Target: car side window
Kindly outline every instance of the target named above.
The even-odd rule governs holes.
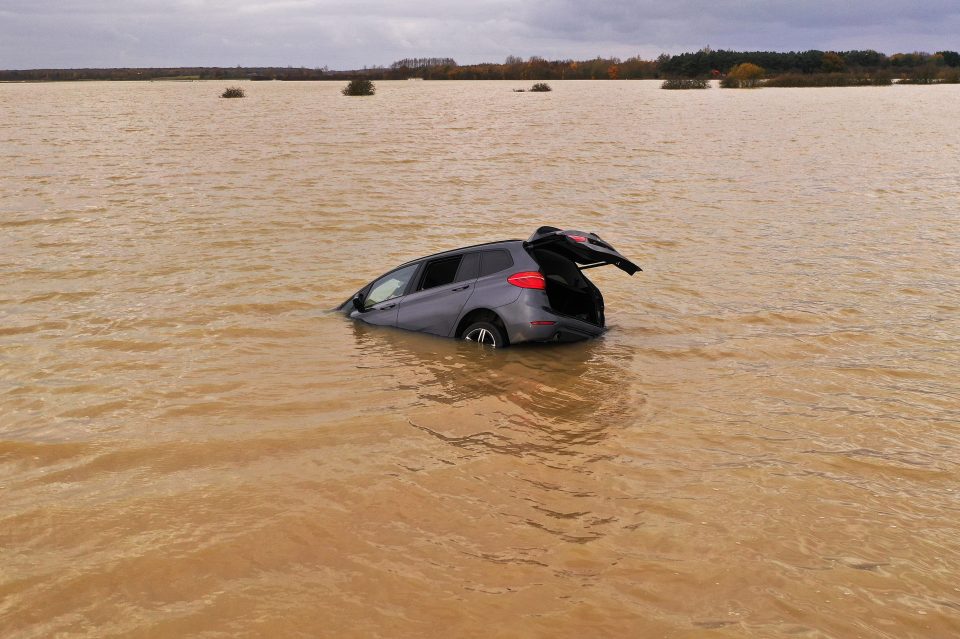
[[[409,266],[398,269],[384,276],[377,280],[371,285],[370,290],[364,301],[364,308],[368,309],[375,305],[393,298],[403,295],[410,280],[413,277],[418,267],[417,263]]]
[[[477,252],[472,252],[464,255],[454,281],[459,282],[477,279],[479,274],[480,264],[480,254]]]
[[[428,262],[425,269],[419,285],[418,290],[424,290],[453,283],[462,260],[462,255],[439,259]]]
[[[486,276],[510,268],[513,264],[513,260],[508,251],[504,250],[487,250],[482,252],[481,260],[480,277]]]

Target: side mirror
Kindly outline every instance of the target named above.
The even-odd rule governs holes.
[[[359,293],[353,297],[352,302],[354,307],[357,311],[361,313],[365,311],[364,304],[364,298],[363,293]]]

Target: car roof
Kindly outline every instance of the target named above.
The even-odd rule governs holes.
[[[410,260],[399,265],[395,268],[401,268],[408,265],[427,259],[442,257],[444,255],[485,248],[490,248],[499,245],[517,243],[522,244],[523,240],[515,239],[508,239],[478,244],[452,249],[424,256]]]

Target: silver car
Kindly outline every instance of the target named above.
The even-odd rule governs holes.
[[[641,269],[593,233],[543,226],[527,240],[507,240],[455,249],[413,260],[399,266],[366,285],[337,309],[353,318],[370,324],[389,326],[467,340],[498,347],[525,342],[577,341],[600,335],[605,327],[604,304],[601,292],[584,274],[584,270],[611,264],[632,275]]]

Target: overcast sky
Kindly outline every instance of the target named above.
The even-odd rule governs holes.
[[[660,54],[699,50],[705,46],[743,50],[839,50],[870,48],[887,53],[960,49],[960,0],[611,0],[595,2],[576,0],[187,0],[0,0],[0,69],[139,66],[298,66],[348,69],[387,64],[404,57],[452,57],[459,63],[502,62],[507,55],[540,56],[550,59],[637,56],[652,59]]]

